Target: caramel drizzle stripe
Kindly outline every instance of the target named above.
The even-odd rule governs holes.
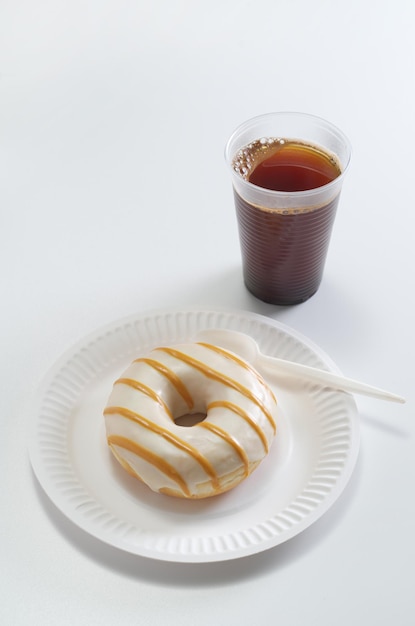
[[[256,433],[260,439],[264,447],[265,452],[268,453],[269,449],[268,442],[264,433],[258,425],[242,408],[235,404],[230,402],[224,401],[216,401],[209,404],[207,408],[208,411],[213,408],[224,408],[228,409],[240,417],[247,422]]]
[[[219,354],[223,356],[228,358],[247,370],[254,375],[261,384],[268,390],[276,404],[277,404],[276,398],[272,390],[269,386],[264,383],[264,381],[257,371],[248,363],[240,358],[236,355],[221,347],[211,344],[202,342],[198,342],[198,344]]]
[[[119,454],[117,450],[110,444],[109,444],[111,448],[112,452],[125,471],[135,478],[143,482],[144,482],[142,478],[134,468],[120,455]]]
[[[110,435],[108,438],[108,444],[111,446],[117,446],[127,450],[133,453],[151,464],[178,484],[184,494],[190,497],[190,492],[186,483],[182,476],[178,473],[174,467],[167,462],[161,457],[131,440],[127,438],[117,435]]]
[[[168,416],[169,416],[173,422],[174,420],[173,416],[170,410],[166,404],[158,394],[152,389],[140,382],[133,379],[127,378],[121,378],[115,381],[114,385],[123,384],[128,386],[138,391],[143,393],[152,399],[161,406]]]
[[[270,423],[275,434],[276,431],[276,425],[274,419],[270,413],[257,397],[246,388],[235,380],[211,368],[202,362],[186,354],[172,348],[163,347],[156,349],[166,353],[184,362],[193,367],[202,373],[207,377],[220,382],[238,391],[259,407]]]
[[[171,370],[163,364],[155,360],[147,358],[138,358],[133,362],[143,362],[156,370],[165,377],[166,377],[183,399],[184,399],[190,411],[194,405],[193,399],[191,395],[186,387],[180,378]]]
[[[234,449],[241,459],[244,465],[245,469],[245,476],[249,475],[249,460],[247,455],[245,451],[236,439],[217,425],[207,421],[203,421],[195,426],[198,427],[203,428],[210,431],[224,440]]]
[[[207,459],[192,446],[176,436],[168,430],[154,423],[137,413],[123,407],[117,407],[107,407],[104,411],[104,415],[111,415],[118,414],[132,421],[137,423],[144,428],[153,432],[159,435],[182,451],[192,456],[197,463],[199,463],[211,480],[214,488],[219,488],[219,483],[217,475],[214,469]]]

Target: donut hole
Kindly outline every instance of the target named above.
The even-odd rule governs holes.
[[[208,414],[200,412],[198,413],[191,413],[180,416],[174,420],[177,426],[190,427],[200,423],[200,422],[204,421],[207,415]]]

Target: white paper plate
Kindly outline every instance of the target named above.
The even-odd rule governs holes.
[[[356,406],[351,395],[303,383],[295,388],[273,385],[283,413],[276,438],[269,455],[249,478],[230,492],[206,500],[189,501],[156,494],[124,471],[113,458],[106,443],[102,413],[114,381],[132,359],[158,345],[192,340],[199,330],[212,327],[235,329],[255,337],[263,353],[338,372],[330,359],[314,344],[289,328],[270,319],[249,312],[190,309],[146,313],[119,321],[87,337],[66,354],[55,364],[34,400],[30,417],[30,459],[37,478],[52,501],[75,524],[102,541],[133,554],[167,561],[186,562],[221,561],[249,555],[271,548],[297,535],[323,515],[341,494],[352,473],[358,453],[359,435]]]

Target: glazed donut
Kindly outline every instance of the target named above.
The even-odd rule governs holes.
[[[123,468],[157,492],[183,498],[204,498],[219,494],[234,487],[251,474],[267,454],[276,432],[277,404],[274,394],[259,374],[242,358],[220,347],[205,343],[191,343],[153,349],[146,357],[137,358],[115,382],[104,413],[107,441],[112,452]],[[184,416],[198,414],[201,420],[191,426],[184,426],[174,421]]]

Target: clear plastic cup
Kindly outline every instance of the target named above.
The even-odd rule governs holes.
[[[323,119],[304,113],[282,112],[262,115],[247,121],[238,127],[227,142],[225,156],[231,172],[241,249],[244,282],[250,292],[263,301],[281,305],[297,304],[305,301],[317,291],[321,282],[333,225],[344,177],[349,165],[351,154],[350,143],[342,131]],[[249,174],[241,172],[246,164],[244,152],[249,154],[252,147],[258,145],[258,139],[266,151],[268,143],[279,141],[286,146],[292,143],[318,150],[337,163],[338,169],[335,179],[315,188],[291,191],[282,191],[263,187],[249,181]]]

